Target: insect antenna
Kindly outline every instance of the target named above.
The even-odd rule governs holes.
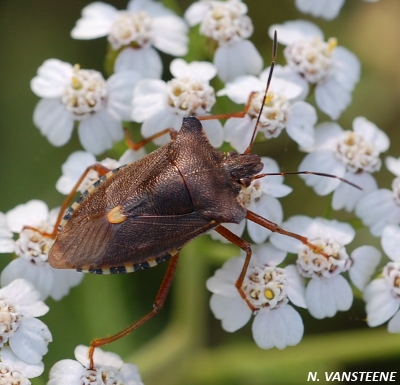
[[[274,176],[295,175],[301,175],[299,174],[313,175],[338,179],[343,182],[347,184],[360,190],[364,190],[361,187],[353,183],[348,180],[332,174],[308,171],[299,171],[295,172],[287,172],[269,173],[259,174],[257,175],[252,178],[253,180],[262,178],[266,176]]]
[[[257,131],[261,116],[267,97],[268,92],[270,85],[275,64],[277,53],[278,44],[277,43],[277,33],[278,32],[274,31],[273,45],[272,54],[272,60],[268,77],[267,83],[259,113],[257,117],[256,123],[254,129],[250,142],[247,148],[243,154],[247,154],[251,152],[251,150]]]

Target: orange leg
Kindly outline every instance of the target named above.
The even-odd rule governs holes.
[[[252,256],[252,252],[250,244],[226,228],[221,225],[214,229],[221,235],[229,241],[244,250],[246,254],[245,260],[240,274],[236,282],[235,286],[244,300],[252,311],[256,310],[253,305],[249,301],[245,293],[242,288],[243,282]],[[329,255],[324,252],[318,247],[309,242],[307,238],[292,232],[286,231],[273,222],[266,219],[251,211],[247,210],[246,218],[270,230],[270,231],[285,235],[297,239],[315,252],[329,259]]]
[[[249,307],[253,312],[257,309],[249,302],[247,297],[245,293],[242,288],[243,282],[251,259],[252,251],[250,244],[226,228],[221,225],[214,229],[225,238],[232,243],[244,250],[246,254],[245,261],[238,279],[237,280],[235,286],[239,292],[241,296],[246,302]]]
[[[125,130],[125,136],[127,145],[133,150],[138,150],[153,140],[165,134],[169,133],[171,137],[171,140],[175,138],[177,134],[176,130],[172,128],[167,128],[147,138],[145,138],[140,141],[136,143],[134,142],[130,136],[129,132],[126,127]]]
[[[204,120],[211,120],[216,119],[221,120],[219,119],[238,118],[243,118],[247,113],[250,107],[252,99],[255,96],[256,92],[252,92],[250,95],[248,100],[243,110],[243,111],[238,112],[234,113],[220,114],[212,115],[198,116],[197,119],[201,121]]]
[[[59,225],[62,219],[67,208],[69,207],[72,200],[82,182],[88,173],[92,170],[97,171],[100,177],[104,175],[110,171],[109,169],[98,163],[89,166],[81,176],[65,200],[62,205],[55,224],[54,227],[53,232],[50,233],[42,232],[37,229],[30,226],[23,227],[26,229],[31,229],[37,231],[43,235],[51,238],[55,238],[57,234]]]
[[[322,251],[320,248],[309,242],[307,238],[295,233],[290,232],[283,229],[273,222],[268,220],[249,210],[247,210],[246,218],[270,230],[271,231],[297,239],[316,253],[322,255],[327,258],[329,258],[329,255]]]
[[[95,348],[108,344],[117,340],[127,335],[136,329],[144,324],[156,315],[162,308],[165,302],[168,293],[175,275],[176,270],[178,261],[179,253],[172,257],[169,263],[168,268],[166,272],[163,280],[160,287],[151,311],[128,327],[122,331],[112,336],[93,340],[90,345],[88,354],[90,362],[90,369],[94,369],[94,364],[93,357]]]

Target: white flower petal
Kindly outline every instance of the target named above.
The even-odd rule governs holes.
[[[38,70],[38,75],[31,80],[31,90],[37,95],[44,98],[56,98],[61,97],[67,85],[71,80],[73,72],[73,68],[71,64],[55,59],[47,59]]]
[[[327,279],[311,279],[306,288],[306,302],[310,313],[314,318],[321,319],[328,317],[332,317],[339,311],[346,311],[350,309],[353,301],[353,294],[350,286],[346,280],[340,275]]]
[[[261,82],[259,78],[251,75],[243,75],[236,78],[231,82],[226,83],[224,88],[217,92],[217,96],[227,96],[233,101],[238,104],[243,104],[247,103],[252,92],[263,92],[265,88],[265,84]]]
[[[351,254],[351,258],[353,263],[349,271],[349,275],[352,282],[358,289],[362,291],[365,287],[371,278],[381,259],[381,254],[379,250],[372,246],[365,245],[357,248]]]
[[[240,237],[243,233],[246,225],[246,220],[242,220],[239,224],[233,223],[224,223],[223,226],[235,234]],[[218,233],[214,230],[209,233],[212,239],[220,241],[223,243],[231,243],[224,237],[223,237]]]
[[[344,175],[344,179],[349,181],[360,187],[362,190],[357,189],[347,183],[341,182],[335,190],[333,194],[332,203],[332,208],[335,210],[345,209],[346,211],[350,212],[354,210],[357,203],[364,195],[377,189],[377,184],[374,177],[368,173],[364,172],[358,173],[354,173],[348,172]]]
[[[146,152],[144,148],[142,148],[138,150],[127,149],[124,153],[120,158],[119,161],[121,165],[132,163],[142,158],[146,155]]]
[[[283,223],[282,226],[285,230],[296,233],[300,233],[300,235],[307,235],[309,230],[313,224],[313,219],[306,216],[297,215],[299,216],[293,216]],[[271,234],[270,240],[273,245],[280,249],[290,253],[297,253],[298,248],[301,243],[299,240],[277,233]]]
[[[14,278],[10,283],[6,283],[0,290],[0,294],[3,298],[8,297],[13,299],[13,301],[17,302],[20,310],[21,315],[24,317],[38,317],[43,315],[47,313],[49,309],[47,305],[40,301],[40,294],[30,282],[24,279],[20,278]]]
[[[309,85],[307,81],[298,73],[294,71],[291,67],[288,66],[274,65],[273,79],[280,78],[284,79],[301,87],[302,91],[295,100],[304,100],[307,96],[309,92]],[[265,85],[269,75],[269,66],[263,71],[262,71],[260,75],[260,79]]]
[[[124,135],[121,122],[113,117],[107,110],[101,110],[81,121],[78,128],[78,135],[81,143],[85,150],[89,151],[96,155],[105,151],[113,146],[113,142],[119,141],[123,139]]]
[[[250,263],[260,266],[268,265],[270,266],[274,266],[278,265],[283,262],[286,256],[286,252],[279,249],[269,243],[264,243],[266,244],[256,245],[252,247],[253,251],[253,255]]]
[[[225,135],[225,140],[230,143],[233,148],[239,153],[243,153],[249,145],[254,129],[255,125],[254,120],[250,116],[246,114],[244,118],[231,118],[227,120],[224,127]]]
[[[394,202],[392,191],[385,189],[380,189],[372,192],[362,197],[357,204],[355,210],[356,215],[361,218],[364,224],[370,227],[371,233],[375,236],[380,236],[384,227],[388,224],[396,224],[400,223],[400,207]]]
[[[212,120],[205,120],[201,122],[202,125],[205,132],[210,143],[213,147],[218,148],[223,144],[224,138],[224,131],[222,125],[220,121],[216,119]]]
[[[107,104],[107,108],[118,120],[129,121],[131,120],[131,115],[133,92],[135,86],[142,76],[138,72],[132,71],[125,71],[113,74],[107,81],[107,89],[108,93]]]
[[[388,323],[388,331],[391,333],[400,333],[400,312],[397,312],[394,316]]]
[[[263,194],[257,202],[251,202],[248,207],[248,210],[255,212],[261,216],[279,225],[282,223],[283,217],[283,212],[282,207],[280,203],[276,198]],[[265,228],[254,222],[247,220],[247,228],[250,238],[256,243],[263,243],[266,239],[271,233],[271,231]]]
[[[167,15],[169,16],[158,17],[153,20],[154,41],[153,42],[154,46],[161,51],[174,56],[182,56],[186,55],[188,42],[187,31],[187,27],[184,21],[179,17],[175,15]]]
[[[195,61],[188,63],[182,59],[174,59],[170,65],[170,71],[173,76],[178,79],[187,78],[194,79],[200,81],[208,81],[215,77],[217,73],[216,67],[212,63],[206,62],[201,62]]]
[[[361,66],[359,61],[357,57],[350,51],[343,47],[339,46],[334,49],[333,54],[333,63],[334,67],[332,70],[332,74],[334,77],[340,84],[342,88],[350,92],[353,91],[355,84],[359,81],[361,70]]]
[[[217,319],[221,320],[223,329],[228,332],[234,332],[244,326],[248,322],[250,318],[252,313],[245,301],[240,297],[239,292],[236,298],[228,297],[217,294],[212,294],[210,301],[210,307],[214,315]]]
[[[6,214],[8,226],[11,231],[18,233],[26,226],[39,227],[42,222],[47,220],[49,212],[47,205],[43,201],[37,200],[31,200],[25,204],[21,204],[10,210]]]
[[[97,367],[104,366],[109,366],[114,368],[119,369],[123,366],[123,361],[120,356],[114,353],[110,352],[106,352],[101,349],[97,348],[94,350],[93,361]],[[80,345],[75,348],[74,353],[75,357],[80,363],[86,367],[90,366],[89,365],[88,352],[88,346]]]
[[[106,36],[110,31],[113,22],[117,16],[118,12],[114,6],[98,1],[99,2],[94,2],[86,6],[82,11],[82,18],[77,21],[76,25],[71,32],[71,36],[76,39],[91,39]]]
[[[343,129],[335,122],[324,122],[316,126],[315,135],[315,145],[311,148],[305,149],[308,151],[322,150],[324,149],[332,152],[334,148],[336,148],[337,141],[339,140],[343,133]]]
[[[2,237],[0,237],[0,253],[11,253],[15,252],[15,242],[11,239],[6,239]]]
[[[214,273],[214,276],[210,277],[206,282],[206,286],[208,290],[215,294],[218,294],[222,296],[236,298],[239,294],[235,284],[238,279],[244,263],[244,258],[230,258],[225,262],[223,266]]]
[[[135,49],[128,47],[122,50],[117,57],[114,64],[114,72],[116,73],[128,71],[134,71],[139,73],[145,78],[151,78],[158,79],[162,77],[163,66],[159,53],[152,47],[146,47],[139,49]]]
[[[374,147],[380,152],[384,152],[389,148],[390,142],[388,136],[373,123],[365,118],[363,117],[356,117],[353,122],[353,131],[358,134],[366,140],[371,143],[373,143]]]
[[[382,324],[391,318],[399,310],[400,304],[397,298],[392,297],[390,288],[383,278],[373,280],[365,289],[364,294],[364,299],[366,302],[367,322],[370,327],[374,327]]]
[[[304,278],[300,275],[296,266],[294,265],[289,265],[284,268],[286,272],[287,278],[288,297],[292,303],[298,306],[303,308],[307,308],[305,297],[305,287]]]
[[[67,143],[71,137],[73,129],[74,121],[73,115],[65,108],[60,99],[41,99],[37,104],[34,111],[33,120],[35,125],[39,128],[41,132],[49,141],[53,145],[57,147],[61,146]]]
[[[56,190],[65,195],[69,194],[76,184],[81,176],[88,167],[96,163],[96,159],[93,154],[83,151],[76,151],[69,155],[66,161],[62,166],[62,176],[57,180],[56,185]]]
[[[279,349],[283,349],[287,346],[292,346],[296,345],[300,342],[304,332],[304,327],[303,322],[298,312],[288,304],[277,309],[272,310],[263,308],[256,315],[252,326],[253,338],[258,346],[263,349],[269,349],[276,346]]]
[[[272,25],[269,29],[269,36],[273,39],[274,32],[277,31],[277,38],[279,43],[286,45],[288,45],[303,39],[313,39],[318,36],[322,41],[324,37],[322,31],[314,24],[310,22],[303,20],[295,20],[293,21],[287,21],[281,24],[276,24]]]
[[[331,77],[326,80],[316,85],[315,90],[315,99],[317,106],[333,120],[337,120],[350,103],[352,99],[351,92],[343,88],[342,84],[334,77]]]
[[[314,146],[314,140],[315,132],[314,127],[317,121],[317,115],[314,107],[307,103],[302,101],[297,101],[291,105],[290,114],[286,124],[286,130],[289,136],[301,146],[306,148]]]
[[[199,2],[197,1],[190,5],[185,12],[184,17],[190,26],[193,26],[200,23],[203,20],[210,8],[210,7],[209,3],[205,2]]]
[[[11,284],[15,280],[19,278],[23,278],[31,283],[40,293],[42,300],[45,300],[50,294],[54,284],[52,269],[48,264],[37,265],[32,263],[28,260],[23,258],[18,258],[11,261],[3,270],[1,274],[1,285],[3,286]]]
[[[383,228],[381,241],[382,247],[385,253],[389,256],[391,260],[396,261],[400,261],[400,229],[398,226],[388,225]]]
[[[386,168],[395,175],[398,176],[400,176],[400,158],[396,158],[389,156],[387,158],[386,156],[385,162]]]
[[[144,385],[142,381],[140,373],[138,368],[136,365],[125,363],[121,368],[119,372],[119,373],[122,378],[123,383],[127,385]]]
[[[167,8],[161,3],[157,1],[149,0],[131,0],[128,2],[127,9],[128,11],[135,12],[144,11],[154,18],[157,18],[161,16],[171,15],[175,14],[171,10]]]
[[[67,295],[72,287],[79,285],[82,280],[84,276],[83,274],[78,272],[75,270],[61,270],[53,269],[54,282],[58,283],[52,287],[50,295],[53,299],[57,301]]]
[[[274,178],[276,176],[269,176],[267,175],[263,181],[262,185],[263,187],[262,188],[264,193],[273,197],[278,198],[284,197],[291,193],[293,189],[291,187],[281,184],[276,183],[270,184],[269,185],[269,180],[270,178]]]
[[[38,364],[42,359],[43,355],[47,353],[48,349],[47,347],[48,343],[52,341],[52,336],[47,326],[41,321],[35,318],[23,318],[20,322],[18,330],[9,340],[10,347],[18,357],[29,364]]]
[[[30,378],[34,378],[40,376],[44,370],[44,365],[42,361],[36,364],[28,364],[20,360],[12,351],[9,347],[3,346],[0,352],[1,362],[6,365],[8,365],[15,371],[19,372],[23,377]],[[4,383],[5,385],[8,383]]]
[[[182,125],[182,117],[174,113],[167,107],[161,109],[155,114],[147,118],[142,125],[141,132],[143,137],[149,137],[167,128],[172,128],[179,132]],[[156,139],[155,138],[154,143],[159,146],[163,145],[170,140],[170,136],[166,134]]]
[[[263,66],[263,61],[259,53],[253,43],[247,40],[240,40],[230,44],[224,44],[219,46],[216,51],[214,57],[214,63],[218,70],[218,75],[221,80],[225,82],[231,81],[241,75],[248,74],[252,74],[256,75],[259,74]],[[242,60],[236,60],[239,56]]]
[[[295,3],[296,7],[302,12],[305,13],[310,14],[315,17],[321,17],[327,20],[331,20],[337,17],[343,5],[345,0],[296,0]]]
[[[51,369],[49,373],[49,380],[46,385],[70,385],[77,384],[81,383],[85,370],[83,366],[78,362],[74,360],[70,359],[65,359],[55,363]]]
[[[345,165],[337,161],[333,153],[325,151],[317,151],[307,155],[302,161],[299,166],[298,171],[306,171],[324,173],[328,173],[339,177],[343,177],[345,173]],[[336,178],[332,178],[315,175],[300,175],[301,178],[304,179],[307,185],[313,187],[314,191],[319,195],[327,195],[336,189],[341,182]]]
[[[132,119],[137,122],[143,122],[155,114],[159,113],[159,111],[166,108],[166,98],[167,86],[165,82],[161,80],[149,79],[143,79],[137,83],[134,91],[133,102]]]

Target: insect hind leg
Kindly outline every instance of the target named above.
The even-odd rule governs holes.
[[[93,340],[90,345],[88,353],[90,364],[90,368],[93,369],[94,367],[94,359],[93,357],[95,348],[108,344],[117,340],[127,335],[144,324],[156,315],[162,308],[164,304],[169,291],[173,281],[178,263],[179,253],[176,253],[171,259],[155,300],[153,304],[153,309],[148,313],[125,329],[118,333],[109,337],[102,338]]]

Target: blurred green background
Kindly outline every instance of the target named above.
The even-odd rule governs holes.
[[[225,333],[209,312],[207,303],[209,295],[203,284],[225,258],[239,253],[235,247],[215,244],[205,235],[186,248],[182,254],[176,281],[166,307],[158,317],[124,339],[105,347],[138,364],[146,384],[278,384],[305,383],[309,372],[319,372],[322,380],[323,371],[343,370],[396,371],[400,368],[400,336],[386,333],[386,325],[371,331],[366,327],[363,302],[357,300],[349,312],[339,314],[332,319],[317,321],[301,311],[305,325],[305,337],[299,346],[280,350],[261,351],[252,341],[250,324],[235,334]],[[76,135],[65,147],[53,148],[33,125],[32,114],[38,98],[31,92],[29,82],[45,59],[54,58],[102,71],[107,40],[74,41],[69,34],[82,9],[89,1],[77,0],[66,2],[47,0],[4,1],[0,1],[0,42],[1,46],[0,97],[0,211],[4,212],[33,198],[44,200],[50,208],[61,205],[63,198],[53,187],[61,172],[61,165],[70,153],[81,148]],[[338,121],[344,128],[350,128],[354,117],[365,116],[390,135],[391,145],[388,154],[400,157],[399,110],[400,84],[400,1],[384,0],[371,4],[358,0],[347,1],[339,17],[330,22],[302,15],[294,8],[294,0],[264,1],[248,0],[249,15],[253,19],[255,30],[252,40],[261,52],[266,64],[270,62],[271,42],[266,33],[271,24],[298,18],[308,19],[319,25],[327,37],[336,36],[339,42],[357,55],[362,64],[362,77],[353,94],[353,102]],[[73,357],[73,350],[77,344],[88,344],[93,337],[103,337],[118,331],[150,310],[166,267],[161,267],[126,276],[85,276],[83,283],[60,302],[48,301],[50,312],[43,319],[53,333],[54,342],[49,345],[49,354],[44,358],[46,373],[32,383],[39,384],[47,382],[47,372],[55,361]],[[286,177],[286,183],[294,187],[294,192],[282,201],[286,218],[294,214],[321,215],[329,203],[327,198],[318,198],[298,177]],[[254,145],[255,152],[275,158],[284,171],[294,171],[303,156],[285,134],[276,140]],[[379,246],[379,240],[372,238],[367,230],[360,230],[352,248],[365,243]],[[390,188],[392,175],[384,169],[376,176],[380,187]],[[191,1],[166,1],[169,5],[182,12]],[[119,9],[126,8],[126,0],[108,2]],[[0,261],[1,268],[11,259],[5,254]],[[171,56],[162,55],[166,62],[166,77]],[[336,218],[348,219],[349,215],[337,212]],[[283,64],[281,47],[277,62]],[[321,113],[320,121],[329,120]],[[193,45],[191,54],[200,48]]]

